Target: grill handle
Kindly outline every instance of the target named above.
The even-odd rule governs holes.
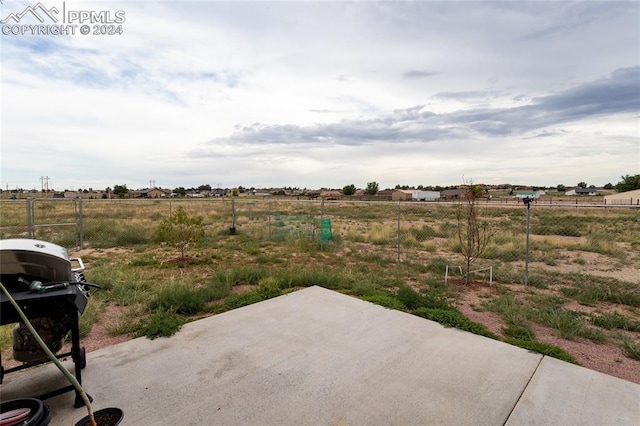
[[[72,272],[80,272],[84,271],[85,267],[83,262],[81,258],[70,258],[69,261],[71,262],[75,262],[80,266],[76,268],[72,268]]]

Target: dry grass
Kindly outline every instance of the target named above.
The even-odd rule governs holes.
[[[169,283],[188,295],[190,288],[207,288],[220,273],[231,277],[244,271],[245,277],[229,283],[229,294],[240,296],[270,282],[290,289],[312,282],[383,300],[383,296],[365,289],[393,289],[405,284],[422,291],[444,283],[444,266],[463,264],[456,242],[455,206],[429,203],[392,203],[300,202],[245,200],[234,202],[237,236],[228,235],[232,220],[230,200],[86,200],[83,204],[86,249],[71,252],[84,258],[89,279],[103,285],[105,290],[93,292],[101,306],[96,321],[103,337],[109,333],[135,334],[139,319],[152,314],[153,306],[166,308],[166,304],[150,304]],[[532,229],[540,233],[530,235],[530,286],[523,287],[525,209],[497,205],[484,212],[499,229],[478,266],[494,266],[494,287],[480,281],[477,287],[450,286],[462,312],[504,338],[502,328],[511,326],[530,327],[538,341],[559,346],[587,367],[639,382],[640,362],[630,358],[624,350],[634,354],[634,342],[640,341],[639,331],[600,327],[593,319],[616,312],[624,319],[620,323],[634,324],[640,321],[640,308],[634,301],[640,290],[640,219],[634,209],[532,209]],[[201,245],[188,247],[189,263],[174,263],[175,252],[153,241],[157,225],[180,205],[190,214],[202,216],[207,235]],[[2,238],[26,236],[24,224],[25,202],[2,202]],[[35,203],[37,223],[70,221],[77,205],[66,200]],[[331,218],[334,240],[321,245],[307,235],[304,218]],[[72,247],[74,243],[73,227],[38,227],[35,237]],[[487,310],[486,305],[509,295],[524,308],[510,317]],[[304,230],[297,238],[272,239],[279,219],[291,230]],[[223,301],[206,301],[204,311],[185,315],[189,320],[207,314]],[[183,295],[164,294],[165,301],[182,300]],[[261,276],[254,283],[249,277],[257,273]],[[109,318],[110,326],[104,326],[102,316]],[[510,329],[512,334],[523,329]]]

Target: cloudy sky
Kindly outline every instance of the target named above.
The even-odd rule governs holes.
[[[599,186],[620,181],[621,175],[640,173],[640,2],[415,1],[411,2],[271,1],[235,2],[216,1],[96,2],[41,0],[40,17],[51,26],[41,9],[49,10],[61,26],[70,11],[99,11],[102,21],[122,17],[121,34],[105,35],[80,33],[33,35],[24,26],[40,23],[31,12],[10,20],[38,2],[2,0],[0,19],[4,20],[1,37],[1,188],[40,189],[44,181],[56,189],[102,189],[124,183],[130,188],[185,186],[260,187],[340,188],[351,183],[361,187],[374,180],[383,188],[401,185],[456,185],[466,180],[489,184],[574,185],[582,181]]]

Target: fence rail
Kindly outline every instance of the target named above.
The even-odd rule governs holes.
[[[277,242],[298,239],[311,239],[321,244],[340,244],[346,256],[356,254],[389,259],[398,262],[424,263],[435,257],[441,257],[452,265],[460,264],[461,256],[457,212],[461,205],[457,202],[419,202],[295,200],[258,198],[162,199],[38,199],[0,200],[0,238],[35,238],[50,241],[69,248],[130,246],[153,244],[159,224],[180,206],[191,216],[202,216],[207,234],[215,238],[236,234],[259,241]],[[493,233],[491,242],[478,261],[478,268],[501,265],[522,273],[526,264],[555,271],[606,276],[640,284],[640,206],[631,205],[552,203],[541,201],[531,203],[528,235],[527,230],[527,208],[520,202],[489,201],[476,204],[481,218],[490,225]],[[530,238],[526,248],[527,234]]]

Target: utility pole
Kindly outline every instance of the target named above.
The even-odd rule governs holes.
[[[47,176],[42,176],[40,177],[41,183],[41,192],[48,192],[49,190],[49,179],[51,179]]]

